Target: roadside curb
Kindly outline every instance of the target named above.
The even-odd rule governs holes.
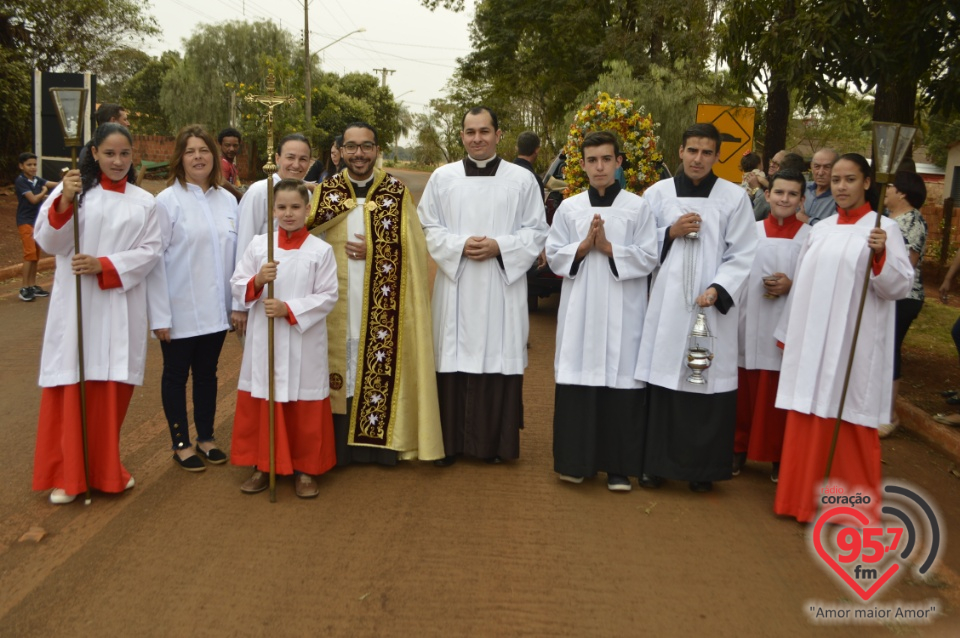
[[[17,264],[1,268],[0,269],[0,281],[17,277],[21,275],[22,271],[22,264]],[[49,257],[38,260],[38,272],[50,270],[54,268],[55,264],[55,257]]]
[[[954,461],[960,464],[960,429],[941,424],[933,420],[932,416],[910,403],[898,398],[896,406],[897,413],[900,418],[901,427],[905,427],[925,441],[937,447]]]

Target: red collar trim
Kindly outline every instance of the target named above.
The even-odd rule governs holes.
[[[117,182],[114,182],[107,177],[103,172],[101,172],[100,179],[100,186],[107,191],[121,193],[121,194],[125,193],[125,189],[127,184],[127,176]]]
[[[868,202],[854,209],[844,210],[838,206],[838,224],[843,225],[854,224],[868,213],[873,212],[870,203]]]
[[[278,229],[278,247],[282,249],[289,250],[299,249],[305,241],[309,233],[305,226],[291,233],[282,229]]]
[[[783,220],[783,225],[779,224],[777,219],[771,214],[764,219],[764,230],[768,238],[776,238],[793,239],[797,233],[804,224],[799,220],[795,214]]]

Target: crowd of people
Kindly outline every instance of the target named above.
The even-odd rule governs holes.
[[[541,185],[532,169],[540,143],[533,133],[518,137],[518,162],[504,162],[496,151],[502,135],[495,112],[481,105],[464,114],[460,131],[466,157],[434,170],[417,207],[403,182],[378,167],[378,132],[366,122],[352,122],[334,142],[327,162],[311,168],[311,141],[296,132],[279,140],[276,175],[242,187],[234,163],[242,137],[232,128],[213,136],[199,125],[184,127],[176,138],[167,187],[156,198],[135,185],[131,134],[121,122],[101,122],[80,166],[54,185],[37,179],[35,158],[22,157],[25,200],[39,209],[31,236],[58,261],[41,361],[42,398],[33,485],[61,505],[89,488],[118,493],[135,485],[119,458],[119,431],[135,385],[143,381],[148,331],[159,340],[164,363],[160,390],[175,464],[194,473],[228,461],[215,435],[219,354],[231,330],[245,341],[228,459],[254,472],[239,488],[247,494],[267,490],[269,468],[293,477],[298,497],[318,496],[318,477],[338,465],[423,460],[446,468],[466,456],[494,465],[519,459],[528,335],[526,273],[539,259],[563,278],[555,352],[554,470],[562,481],[578,484],[601,473],[615,493],[681,480],[698,493],[738,474],[747,461],[773,463],[776,512],[807,522],[814,517],[836,423],[840,434],[829,482],[876,495],[881,477],[879,437],[897,425],[893,410],[902,338],[924,301],[917,265],[924,252],[923,181],[915,173],[898,172],[881,211],[869,164],[861,155],[816,152],[808,185],[799,155],[775,153],[765,174],[756,155],[744,156],[744,183],[738,186],[714,175],[722,138],[711,124],[693,124],[683,134],[678,175],[654,184],[641,196],[624,190],[617,178],[623,159],[616,135],[599,130],[585,136],[580,152],[590,188],[563,201],[548,226]],[[83,300],[88,447],[86,462],[80,432],[78,334],[73,322],[78,289]],[[855,341],[853,325],[864,276],[869,280],[846,400],[840,413],[842,379]],[[270,398],[276,400],[274,457],[268,437]],[[191,439],[186,383],[191,376],[195,438]],[[25,262],[23,298],[39,291]],[[438,268],[432,292],[428,288],[428,254]],[[79,226],[80,250],[74,251],[74,224]],[[273,338],[272,378],[267,352]]]

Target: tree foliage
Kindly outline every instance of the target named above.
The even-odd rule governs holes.
[[[41,71],[50,71],[58,69],[84,71],[98,71],[104,59],[114,51],[134,41],[159,33],[154,18],[143,10],[145,3],[125,0],[20,0],[0,11],[0,20],[6,19],[27,63]]]
[[[670,66],[681,59],[701,68],[710,53],[712,15],[709,0],[597,0],[587,3],[580,0],[557,0],[547,3],[536,0],[482,0],[476,3],[476,12],[471,27],[472,52],[460,60],[459,73],[466,84],[481,88],[482,101],[500,109],[506,120],[537,131],[555,149],[565,136],[566,116],[577,100],[603,70],[603,62],[622,58],[638,76],[644,75],[652,64]],[[458,0],[420,0],[429,8],[463,9],[463,3]]]
[[[823,148],[828,147],[844,152],[857,152],[869,156],[872,138],[871,115],[874,100],[851,93],[840,103],[831,103],[827,109],[816,106],[805,112],[796,113],[790,123],[786,148],[799,148],[806,154],[812,154]]]
[[[99,72],[104,62],[116,51],[158,32],[153,18],[143,11],[143,3],[126,0],[19,0],[0,6],[0,112],[4,121],[4,135],[0,137],[0,175],[8,179],[16,173],[16,155],[28,149],[30,141],[30,78],[34,69],[45,71]]]
[[[161,104],[161,88],[166,74],[182,62],[178,52],[168,50],[158,58],[152,58],[135,74],[123,84],[119,101],[128,111],[132,129],[140,134],[172,136],[177,132],[171,125]]]

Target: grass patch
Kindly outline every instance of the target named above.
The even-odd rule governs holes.
[[[946,306],[928,297],[917,319],[912,323],[904,341],[904,348],[914,349],[926,352],[936,352],[940,354],[953,356],[956,352],[950,330],[960,314],[957,308]]]

